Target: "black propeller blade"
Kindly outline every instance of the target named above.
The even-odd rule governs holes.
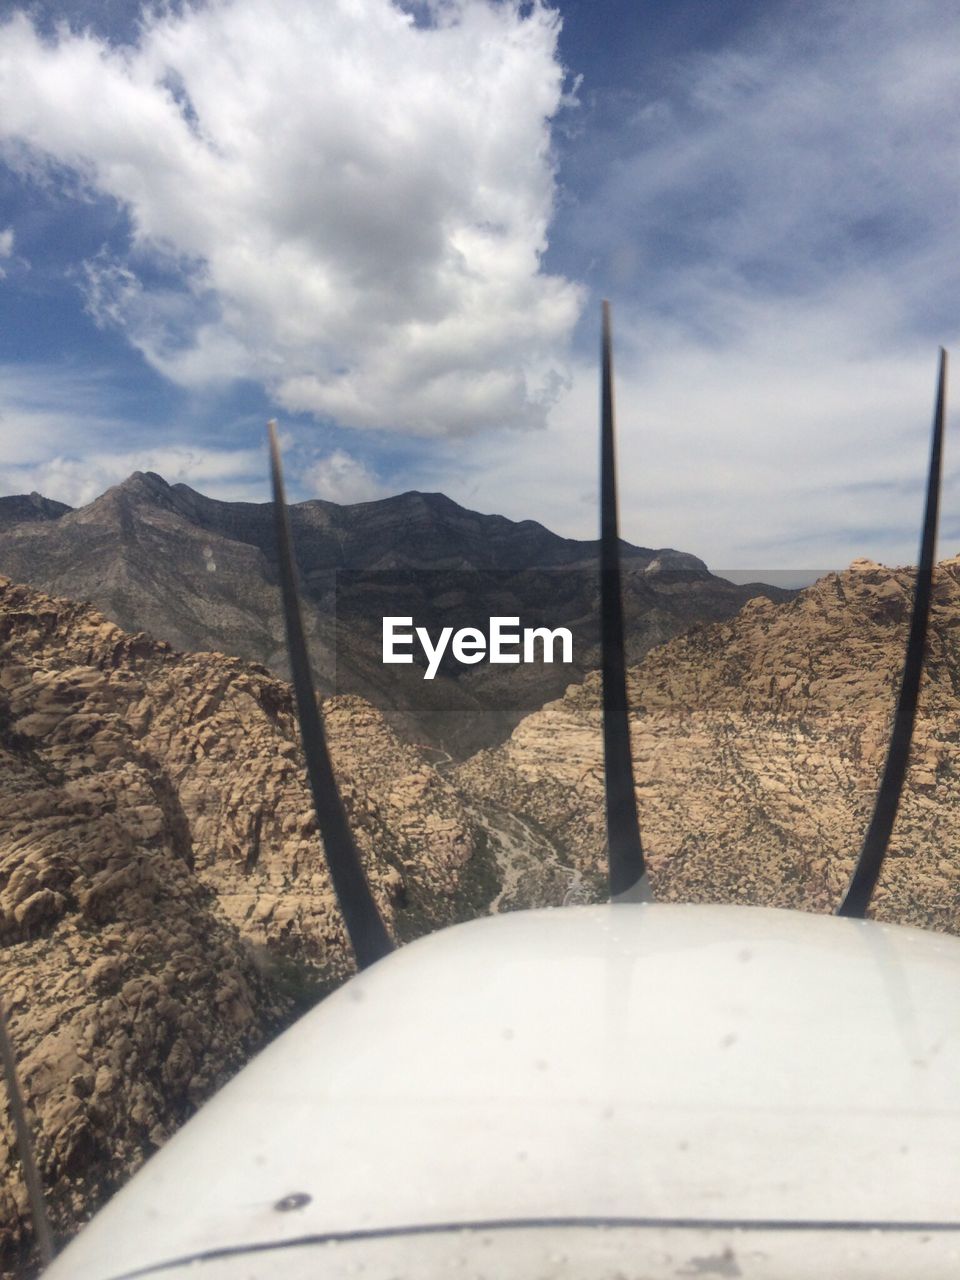
[[[880,873],[896,816],[907,768],[923,664],[931,597],[940,489],[945,394],[946,352],[941,348],[924,521],[911,622],[902,679],[887,758],[874,809],[855,870],[837,915],[864,918]]]
[[[288,648],[304,751],[314,803],[329,870],[358,966],[363,969],[394,949],[372,896],[349,827],[336,784],[318,708],[303,631],[275,422],[269,423],[269,433],[274,512]]]
[[[38,1250],[44,1267],[48,1266],[54,1257],[55,1249],[40,1176],[36,1163],[22,1092],[20,1087],[14,1050],[10,1038],[4,1010],[0,1002],[0,1053],[10,1109],[14,1123],[18,1153],[20,1158]]]
[[[651,899],[638,822],[628,720],[615,457],[610,316],[609,302],[602,303],[601,474],[601,628],[605,793],[610,899],[647,900]]]

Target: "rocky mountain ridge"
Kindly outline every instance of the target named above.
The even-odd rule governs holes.
[[[842,897],[866,829],[887,748],[912,602],[913,572],[859,560],[844,573],[830,574],[782,605],[757,597],[729,622],[698,627],[649,653],[629,674],[632,744],[641,826],[654,892],[662,900],[757,902],[829,913]],[[874,905],[879,918],[960,932],[960,557],[942,562],[936,573],[927,662],[906,788]],[[596,885],[603,883],[604,857],[599,681],[593,676],[525,719],[504,745],[478,754],[455,771],[461,786],[535,822],[568,860]]]
[[[536,523],[467,511],[441,494],[410,493],[346,507],[316,499],[290,507],[311,654],[321,691],[357,693],[376,704],[408,739],[445,747],[459,757],[503,739],[526,712],[557,696],[598,664],[596,543],[563,539]],[[32,499],[8,498],[0,509],[0,571],[51,593],[90,601],[126,630],[144,630],[187,651],[217,650],[262,663],[283,679],[289,675],[277,584],[272,505],[216,501],[151,473],[137,473],[82,509],[57,513]],[[736,586],[712,575],[698,558],[669,548],[655,549],[624,545],[624,591],[631,660],[698,621],[729,617],[757,592],[782,600],[792,594],[771,586]],[[574,637],[574,663],[503,668],[486,663],[464,668],[446,662],[435,680],[425,681],[421,667],[383,665],[381,619],[389,614],[411,617],[436,635],[442,627],[484,626],[491,615],[519,616],[523,626],[568,626]],[[30,519],[12,519],[22,509]]]
[[[294,728],[290,689],[262,668],[214,653],[180,654],[143,634],[128,635],[91,609],[0,580],[0,978],[59,1230],[71,1229],[282,1023],[350,969],[340,922],[321,857]],[[630,673],[633,745],[644,842],[658,899],[757,902],[830,912],[842,894],[873,803],[901,666],[912,593],[912,573],[861,561],[780,605],[757,597],[729,622],[699,626],[647,655]],[[602,897],[604,870],[599,684],[592,676],[520,723],[508,742],[458,765],[399,741],[379,713],[356,697],[328,700],[324,714],[347,808],[381,910],[400,939],[482,911]],[[880,917],[949,930],[960,930],[960,655],[960,557],[937,569],[928,664],[909,780],[875,907]],[[10,1137],[0,1137],[0,1265],[22,1262],[29,1239],[26,1205]]]
[[[141,633],[130,636],[87,605],[54,599],[0,577],[0,982],[58,1232],[72,1229],[282,1024],[353,968],[318,838],[295,726],[290,688],[259,667],[215,653],[183,655]],[[417,749],[399,742],[377,711],[357,698],[341,697],[325,705],[326,722],[344,799],[373,890],[390,929],[401,939],[487,909],[501,883],[486,844],[451,786]],[[27,1208],[11,1133],[0,1132],[0,1268],[22,1266],[30,1243]]]
[[[68,505],[46,498],[34,491],[27,495],[16,495],[0,497],[0,530],[14,525],[42,521],[50,521],[58,519],[72,510]]]

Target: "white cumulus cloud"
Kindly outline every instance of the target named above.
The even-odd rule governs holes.
[[[203,442],[181,443],[157,440],[157,430],[149,425],[137,428],[119,416],[104,411],[104,403],[111,398],[109,376],[94,368],[79,370],[68,366],[0,364],[0,494],[37,492],[75,507],[86,504],[136,471],[155,471],[170,483],[183,482],[211,496],[228,500],[266,501],[269,497],[265,443],[255,447],[222,447]]]
[[[369,501],[387,496],[387,490],[363,462],[341,449],[336,449],[329,454],[317,459],[302,472],[299,482],[299,489],[309,497],[317,497],[342,504]]]
[[[438,0],[426,26],[387,0],[210,0],[205,6],[145,15],[138,45],[126,48],[62,29],[54,42],[42,40],[23,13],[0,26],[0,142],[8,163],[35,174],[39,157],[73,172],[90,191],[113,197],[129,210],[133,243],[124,261],[102,255],[86,263],[89,307],[103,323],[119,326],[155,367],[182,385],[201,386],[242,377],[260,379],[283,406],[358,427],[398,428],[423,433],[468,432],[498,424],[539,425],[564,384],[566,345],[581,304],[580,288],[542,268],[556,185],[549,123],[566,101],[557,50],[558,16],[538,3]]]

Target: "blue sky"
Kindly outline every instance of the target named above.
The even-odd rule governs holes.
[[[147,9],[129,1],[0,3],[0,492],[41,491],[76,506],[139,468],[223,498],[266,500],[264,420],[276,415],[284,428],[292,497],[358,501],[410,488],[440,489],[462,503],[590,538],[596,531],[596,357],[599,299],[614,302],[623,531],[634,542],[688,549],[723,571],[842,566],[858,555],[901,564],[915,557],[937,346],[956,344],[960,20],[947,0],[830,0],[560,0],[553,6],[485,0],[222,0]],[[940,554],[960,552],[960,469],[949,441]]]

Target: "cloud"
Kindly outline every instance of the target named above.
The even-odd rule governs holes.
[[[14,231],[12,227],[0,230],[0,259],[11,257],[13,252],[14,238]],[[0,264],[0,281],[6,277],[6,270]]]
[[[122,421],[103,412],[105,379],[93,370],[79,371],[42,365],[0,364],[0,468],[23,467],[56,453],[85,448],[88,442],[105,441],[124,430]]]
[[[508,3],[416,4],[417,24],[383,0],[274,4],[219,0],[178,17],[148,18],[140,44],[123,50],[77,34],[41,44],[22,16],[2,29],[0,127],[18,140],[7,161],[36,175],[45,157],[129,208],[133,240],[125,258],[102,254],[86,264],[87,305],[103,324],[121,328],[157,367],[190,388],[246,376],[264,383],[291,429],[293,498],[322,492],[336,501],[378,496],[384,474],[395,488],[441,489],[466,505],[544,522],[571,536],[596,536],[596,314],[582,317],[583,353],[568,355],[569,332],[584,303],[575,274],[614,299],[623,533],[634,542],[688,549],[719,568],[827,567],[863,554],[898,564],[916,557],[937,344],[957,340],[955,218],[960,117],[957,27],[945,0],[762,6],[723,48],[674,61],[615,97],[583,88],[580,131],[556,132],[563,170],[551,150],[550,124],[563,108],[554,15]],[[73,422],[104,484],[114,451],[125,475],[146,457],[120,424],[99,431],[93,403]],[[358,459],[335,433],[323,449],[296,414],[303,410],[355,427],[393,427],[433,436],[389,449],[371,432]],[[43,442],[38,459],[74,459],[66,410],[39,398],[24,429]],[[229,456],[209,451],[210,480],[174,475],[228,497],[266,498],[257,471],[231,473]],[[948,437],[941,549],[960,548],[960,480]]]
[[[268,501],[262,451],[198,448],[170,446],[158,449],[142,448],[121,452],[92,450],[81,458],[68,454],[55,454],[41,461],[18,465],[0,463],[0,489],[5,493],[38,492],[74,507],[84,506],[137,471],[151,471],[162,476],[170,484],[182,482],[211,497],[234,501]]]
[[[84,505],[137,470],[158,472],[170,483],[184,482],[211,496],[235,500],[268,501],[266,448],[220,448],[199,444],[157,443],[151,427],[133,427],[128,421],[103,411],[110,398],[110,379],[95,370],[77,370],[54,366],[0,366],[0,492],[8,494],[36,491],[72,506]]]
[[[940,0],[905,7],[892,0],[868,6],[779,6],[720,50],[678,61],[658,79],[656,94],[642,85],[617,99],[614,123],[609,101],[588,105],[582,155],[573,146],[565,177],[580,190],[580,202],[562,210],[557,230],[569,257],[579,250],[597,285],[614,298],[623,464],[623,523],[633,541],[681,546],[720,567],[830,566],[863,554],[902,563],[916,557],[938,342],[948,345],[957,338],[956,156],[960,143],[959,29]],[[501,469],[482,484],[502,502],[522,485],[529,496],[541,456],[554,488],[567,494],[562,511],[542,486],[544,517],[570,532],[596,528],[592,505],[578,514],[576,477],[594,474],[595,373],[592,362],[575,372],[571,398],[550,416],[550,437],[534,452],[518,441],[515,483]],[[942,546],[952,552],[960,535],[960,495],[948,445]],[[557,455],[567,456],[570,475],[560,473]]]
[[[689,336],[720,344],[737,342],[739,318],[727,302],[772,296],[805,299],[853,277],[872,287],[881,310],[863,316],[870,339],[890,341],[953,316],[958,270],[952,246],[955,237],[956,153],[960,138],[960,90],[955,72],[960,46],[957,23],[943,21],[950,9],[940,0],[921,0],[907,9],[895,0],[879,0],[869,7],[815,3],[795,12],[780,6],[774,19],[756,24],[734,45],[678,63],[669,86],[652,99],[639,90],[623,107],[625,119],[607,140],[610,152],[598,187],[573,215],[576,236],[600,247],[609,283],[625,293],[643,286],[643,312],[684,322]]]
[[[387,496],[388,490],[371,472],[364,463],[340,448],[325,456],[319,458],[301,473],[299,488],[310,497],[316,497],[343,504],[369,501]]]
[[[100,323],[119,327],[155,367],[181,385],[199,387],[243,377],[259,379],[284,407],[355,427],[399,428],[418,433],[470,432],[500,424],[539,425],[564,385],[566,345],[583,299],[580,288],[541,266],[557,187],[549,124],[563,101],[563,72],[557,57],[558,14],[539,3],[445,0],[429,5],[430,22],[418,22],[387,0],[212,0],[204,6],[146,13],[138,45],[126,48],[62,29],[54,42],[42,40],[22,13],[0,28],[0,128],[9,164],[35,172],[38,155],[74,172],[89,191],[113,197],[129,210],[132,244],[123,261],[103,255],[85,264],[89,308]]]
[[[769,580],[771,572],[835,569],[864,554],[893,565],[915,562],[920,528],[936,368],[933,350],[896,358],[887,353],[866,354],[842,345],[835,330],[821,330],[822,313],[795,316],[787,304],[765,310],[766,329],[758,316],[747,342],[735,352],[671,342],[667,332],[642,364],[631,357],[615,312],[614,325],[621,532],[632,543],[653,547],[672,546],[702,556],[713,570],[741,571]],[[519,519],[534,517],[567,537],[598,537],[598,372],[595,362],[581,361],[574,367],[571,389],[551,415],[547,431],[525,435],[489,434],[435,452],[428,476],[418,476],[419,487],[439,488],[466,506]],[[960,469],[948,448],[940,542],[943,556],[960,550]]]

